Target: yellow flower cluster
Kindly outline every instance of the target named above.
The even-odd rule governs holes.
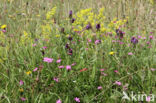
[[[56,12],[56,7],[54,7],[49,11],[47,12],[46,17],[47,20],[51,19],[55,14]]]
[[[128,17],[125,19],[121,20],[117,20],[117,18],[114,18],[108,25],[109,28],[113,28],[118,29],[118,28],[126,23],[128,19]]]
[[[23,31],[23,35],[21,37],[20,43],[23,44],[32,44],[32,40],[33,41],[31,37],[31,34],[29,34],[25,31]]]
[[[72,25],[74,28],[73,30],[75,31],[83,31],[84,34],[88,34],[87,35],[91,33],[88,31],[84,31],[82,30],[84,30],[85,27],[90,23],[92,28],[95,29],[97,24],[100,24],[100,33],[106,33],[111,32],[112,34],[116,34],[115,30],[121,28],[119,27],[123,27],[123,25],[127,22],[128,18],[128,17],[124,19],[118,20],[116,19],[118,18],[114,18],[111,22],[106,25],[104,13],[104,8],[100,8],[98,14],[94,13],[91,8],[87,9],[81,10],[80,11],[75,14],[77,15],[74,15],[75,21]],[[98,32],[97,34],[99,34]]]
[[[51,32],[52,32],[51,25],[47,23],[47,24],[41,26],[42,30],[42,35],[44,39],[48,39]]]
[[[93,28],[97,23],[102,23],[103,22],[105,18],[104,13],[104,8],[102,8],[99,10],[99,14],[97,16],[94,12],[93,13],[91,8],[90,7],[89,9],[85,9],[81,10],[80,11],[75,14],[77,15],[74,15],[75,20],[76,19],[74,23],[72,24],[75,28],[75,31],[81,31],[85,26],[86,28],[86,26],[89,22]]]

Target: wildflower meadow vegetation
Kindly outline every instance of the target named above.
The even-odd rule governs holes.
[[[0,103],[79,103],[128,103],[137,102],[144,103],[149,102],[156,103],[156,0],[0,0]],[[126,92],[129,99],[122,97]]]

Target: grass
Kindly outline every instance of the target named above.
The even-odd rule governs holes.
[[[72,103],[76,102],[73,98],[79,98],[81,103],[128,103],[141,101],[137,95],[146,94],[149,96],[152,94],[156,95],[156,71],[156,41],[155,37],[156,31],[156,20],[155,15],[156,8],[155,3],[151,3],[152,0],[0,0],[0,24],[1,28],[0,37],[0,103],[19,103],[23,102],[30,103],[56,103],[56,101],[60,99],[64,103]],[[122,99],[123,95],[123,90],[131,96],[132,90],[137,96],[136,101],[130,101]],[[42,60],[47,57],[53,60],[50,64]],[[103,16],[97,17],[102,7],[105,12],[101,12]],[[52,13],[50,19],[45,18],[48,12]],[[72,18],[68,18],[70,9],[73,13]],[[99,30],[97,30],[96,26],[98,22],[101,26]],[[91,24],[91,28],[87,30],[85,26]],[[73,17],[75,19],[74,24],[70,21]],[[133,36],[137,42],[131,42]],[[121,33],[116,31],[120,26]],[[57,7],[56,10],[51,11],[53,7]],[[60,63],[55,62],[60,59],[62,59]],[[151,96],[151,102],[155,103],[153,99]],[[68,65],[69,69],[71,65],[71,70],[66,69]],[[61,70],[59,66],[65,66]],[[146,102],[146,98],[144,98],[142,102]],[[7,26],[5,28],[1,27],[5,25]],[[91,11],[87,10],[92,7]],[[33,69],[38,68],[37,71]]]

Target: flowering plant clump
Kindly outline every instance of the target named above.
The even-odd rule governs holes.
[[[140,102],[154,102],[155,93],[156,59],[156,32],[154,27],[155,19],[155,4],[154,0],[104,0],[25,0],[21,0],[20,2],[17,0],[1,0],[0,5],[0,87],[0,102],[5,103],[9,102],[18,103],[26,102],[27,103],[105,103]]]

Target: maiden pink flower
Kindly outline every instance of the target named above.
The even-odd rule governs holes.
[[[98,86],[98,88],[96,89],[101,90],[102,88],[102,86]]]
[[[36,68],[32,71],[34,72],[38,70],[38,68]]]
[[[117,81],[114,83],[119,86],[123,85],[122,84],[121,82]]]
[[[88,39],[88,42],[91,42],[91,39]]]
[[[60,99],[55,102],[57,103],[62,103]]]
[[[47,49],[46,45],[45,47],[44,45],[43,49]]]
[[[3,33],[7,32],[5,31],[7,30],[2,30]]]
[[[74,100],[79,103],[80,103],[80,99],[77,97],[75,97]]]
[[[150,102],[151,101],[151,97],[149,96],[147,96],[146,99],[147,102]]]
[[[142,38],[140,37],[142,36],[138,35],[138,39]]]
[[[119,73],[118,70],[114,70],[115,73]]]
[[[24,83],[21,79],[19,83],[21,85],[23,85]]]
[[[27,99],[23,97],[22,98],[21,96],[21,100],[24,101]]]
[[[67,65],[66,68],[67,70],[71,70],[71,66],[69,65]]]
[[[55,62],[58,63],[62,62],[61,61],[61,59],[59,59]]]
[[[34,43],[36,44],[32,44],[33,48],[34,47],[38,44]]]
[[[59,78],[55,77],[52,79],[57,82],[59,82]]]
[[[46,62],[50,63],[54,60],[51,58],[45,57],[43,61]]]
[[[133,55],[133,53],[131,52],[129,52],[128,55]]]
[[[104,71],[106,69],[100,69],[100,71]]]
[[[75,66],[76,64],[77,63],[73,63],[72,65],[71,63],[71,66]]]
[[[152,68],[151,67],[151,71],[156,71],[156,69]]]
[[[64,68],[63,64],[62,66],[57,67],[60,69]]]

